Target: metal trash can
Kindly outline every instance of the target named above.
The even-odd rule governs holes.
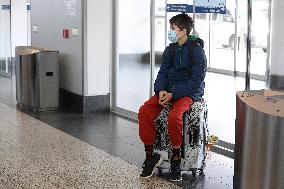
[[[234,173],[234,189],[280,189],[284,188],[284,126],[284,93],[268,90],[237,92],[236,99],[236,111],[235,144]]]
[[[15,48],[16,56],[16,99],[20,107],[31,109],[35,111],[44,111],[57,110],[59,103],[59,90],[58,67],[58,57],[59,51],[33,47],[23,46],[19,46]]]

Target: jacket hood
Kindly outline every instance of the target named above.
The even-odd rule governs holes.
[[[200,38],[196,36],[193,35],[189,35],[188,39],[190,39],[187,41],[195,41],[199,43],[202,48],[204,48],[204,41]]]

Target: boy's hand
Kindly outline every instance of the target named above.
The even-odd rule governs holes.
[[[160,101],[159,99],[159,104],[163,106],[166,106],[168,102],[172,99],[172,93],[167,93],[164,97],[164,99],[163,97]]]
[[[159,94],[159,103],[165,100],[167,93],[166,91],[160,91]]]

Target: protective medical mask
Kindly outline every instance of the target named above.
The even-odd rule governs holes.
[[[179,38],[176,32],[172,30],[169,30],[168,33],[168,38],[171,42],[176,43],[179,39]]]

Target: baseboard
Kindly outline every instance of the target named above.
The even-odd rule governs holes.
[[[106,95],[89,96],[85,96],[83,101],[84,105],[84,113],[92,113],[100,111],[100,112],[102,111],[106,112],[110,112],[110,94],[108,94]]]
[[[88,96],[82,96],[60,88],[59,93],[59,98],[60,108],[65,109],[67,109],[73,112],[84,113],[89,113],[100,112],[104,111],[105,112],[109,112],[110,110],[110,94],[106,95]]]
[[[269,88],[273,90],[280,91],[284,91],[284,76],[274,75],[270,75],[269,78]]]

